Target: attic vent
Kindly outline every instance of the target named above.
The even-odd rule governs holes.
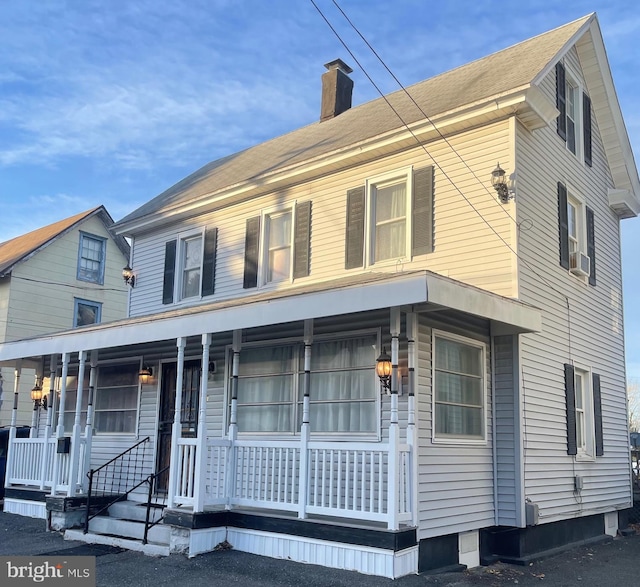
[[[348,76],[353,70],[340,59],[335,60],[325,64],[327,71],[322,77],[322,85],[321,122],[335,117],[347,110],[351,108],[352,98],[353,80]]]

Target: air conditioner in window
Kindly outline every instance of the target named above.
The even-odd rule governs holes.
[[[574,274],[580,276],[588,277],[590,274],[590,260],[589,256],[584,253],[580,251],[570,253],[570,271]]]

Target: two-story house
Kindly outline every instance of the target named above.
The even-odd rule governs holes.
[[[118,222],[115,230],[132,241],[128,319],[0,346],[0,361],[37,361],[50,394],[52,414],[39,439],[14,439],[7,476],[7,511],[47,516],[55,528],[84,523],[83,515],[69,509],[90,494],[85,540],[123,544],[156,553],[184,552],[193,557],[225,541],[240,550],[392,577],[500,558],[522,562],[568,543],[616,534],[620,512],[631,506],[621,291],[620,220],[640,213],[640,184],[595,15],[589,16],[381,99],[352,108],[350,70],[340,59],[326,65],[320,122],[206,165]],[[108,521],[93,507],[110,494],[130,502],[111,507]],[[127,531],[142,538],[143,545],[113,538]],[[159,510],[164,509],[161,523],[151,527]]]
[[[129,263],[129,246],[125,239],[112,232],[113,219],[102,205],[6,241],[0,244],[0,343],[12,341],[123,318],[127,313],[127,289],[122,282],[122,268]],[[35,369],[25,369],[21,369],[18,399],[17,426],[32,426],[33,417],[40,415],[30,396],[30,390],[42,382],[35,380]],[[8,427],[11,422],[15,376],[14,368],[0,368],[0,427]]]

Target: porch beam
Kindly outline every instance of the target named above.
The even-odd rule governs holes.
[[[206,418],[206,407],[208,388],[208,367],[210,354],[211,334],[202,334],[202,362],[198,420],[197,429],[196,462],[194,485],[194,503],[193,508],[194,512],[200,512],[204,511],[205,489],[207,474]]]
[[[180,465],[178,461],[179,449],[178,442],[181,437],[181,416],[184,364],[184,357],[186,342],[186,338],[182,337],[177,337],[177,358],[176,381],[176,391],[174,407],[174,419],[172,427],[171,446],[169,477],[168,507],[175,507],[176,484]]]

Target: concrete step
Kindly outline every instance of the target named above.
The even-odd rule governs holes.
[[[146,513],[146,504],[132,501],[123,501],[112,504],[109,508],[109,517],[126,520],[145,521]],[[158,520],[162,516],[164,508],[151,506],[149,514],[151,522]]]
[[[141,552],[149,556],[168,556],[170,552],[169,546],[165,545],[149,543],[145,545],[140,541],[133,540],[118,536],[112,536],[90,533],[84,534],[82,530],[65,530],[64,540],[73,540],[91,544],[102,544],[120,547],[129,550]]]
[[[145,525],[143,521],[136,521],[126,520],[105,516],[98,516],[89,521],[89,532],[93,534],[107,535],[121,537],[127,539],[142,540],[144,536],[144,529]],[[161,523],[149,529],[148,536],[148,541],[160,545],[169,545],[170,539],[171,528]]]

